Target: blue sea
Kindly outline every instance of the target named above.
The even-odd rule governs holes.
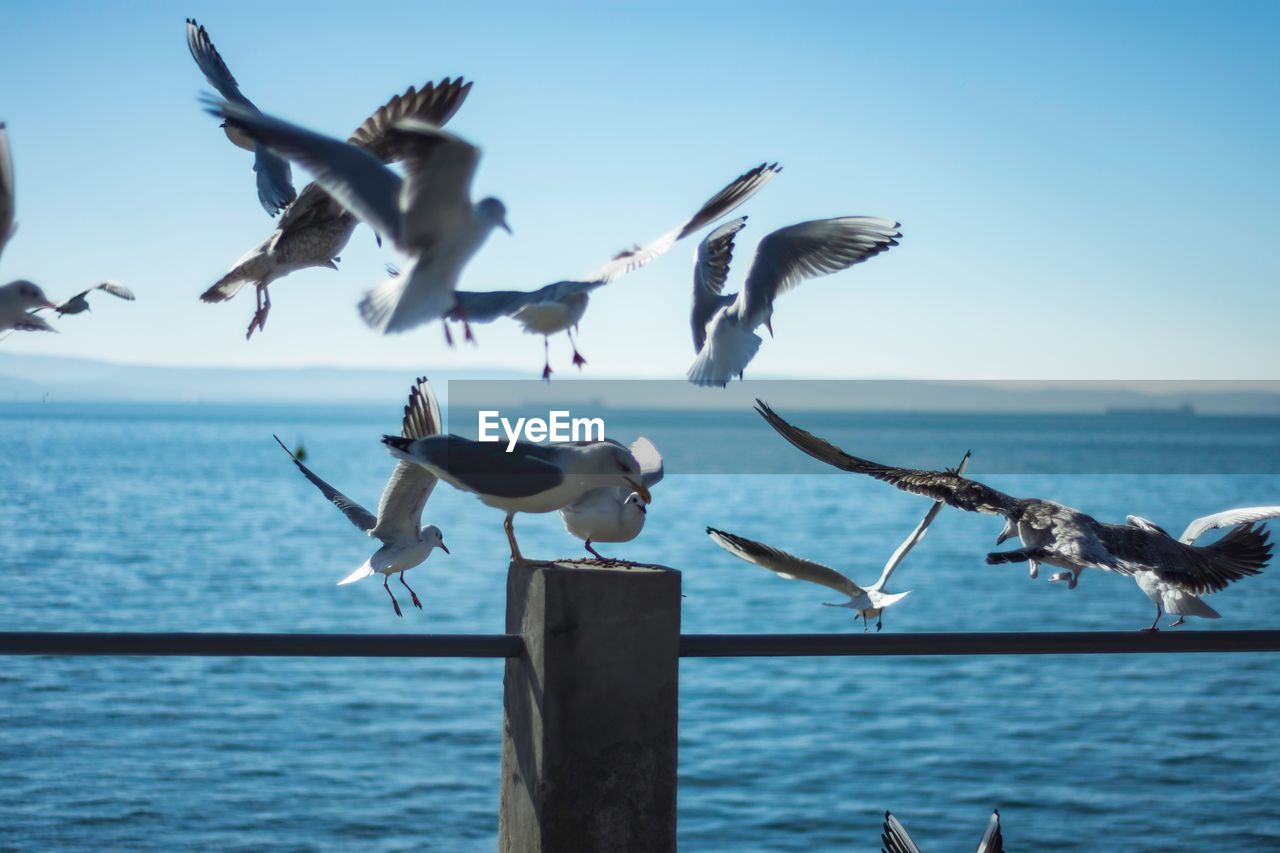
[[[894,810],[925,850],[972,850],[993,807],[1000,809],[1010,850],[1279,850],[1280,684],[1275,656],[1245,655],[694,659],[681,662],[679,844],[684,851],[877,851],[882,811]],[[495,660],[0,657],[0,849],[330,849],[488,851],[496,847],[503,663]],[[502,631],[507,553],[501,513],[441,485],[426,509],[451,549],[406,575],[426,605],[397,619],[378,581],[335,587],[374,547],[297,473],[270,436],[307,447],[309,465],[349,495],[373,507],[392,462],[376,438],[398,429],[399,406],[347,408],[0,404],[0,630],[494,633]],[[739,562],[706,539],[707,524],[766,541],[870,582],[929,501],[816,465],[734,475],[702,473],[687,436],[712,434],[722,452],[767,446],[775,459],[798,456],[749,411],[698,415],[613,413],[609,435],[626,441],[648,433],[669,458],[642,537],[602,551],[683,571],[684,632],[862,632],[847,610],[821,607],[837,596]],[[853,451],[901,465],[953,464],[972,447],[970,474],[1012,494],[1051,497],[1115,522],[1135,512],[1178,532],[1191,518],[1230,507],[1280,502],[1280,421],[1267,418],[892,414],[851,416],[785,414]],[[1088,571],[1076,590],[1028,578],[1024,566],[985,566],[1001,520],[945,510],[894,579],[913,594],[884,615],[884,631],[1135,630],[1150,623],[1155,609],[1129,578]],[[1280,607],[1280,567],[1209,598],[1223,620],[1194,620],[1181,631],[1275,628]],[[554,515],[516,519],[525,554],[549,558],[583,553]]]

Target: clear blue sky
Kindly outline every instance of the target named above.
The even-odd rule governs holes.
[[[100,298],[93,315],[63,319],[60,336],[16,335],[0,345],[13,352],[79,355],[145,363],[236,365],[342,364],[420,369],[477,366],[541,367],[541,340],[500,324],[479,328],[481,348],[448,351],[436,325],[382,339],[361,325],[353,305],[395,256],[361,227],[344,253],[343,271],[307,270],[273,286],[274,311],[264,335],[243,341],[253,295],[210,307],[196,296],[273,227],[256,201],[249,155],[232,147],[196,102],[206,85],[186,51],[183,18],[203,22],[247,94],[264,110],[343,136],[389,95],[409,85],[460,73],[476,84],[452,126],[485,150],[474,190],[504,198],[515,235],[495,234],[463,276],[467,289],[524,288],[583,273],[628,243],[647,240],[679,221],[729,178],[765,159],[780,161],[785,172],[749,204],[730,288],[742,281],[755,240],[774,228],[805,219],[848,214],[888,215],[903,222],[903,245],[849,272],[806,284],[777,303],[775,331],[752,366],[754,376],[1021,378],[1274,378],[1280,365],[1280,53],[1280,5],[1269,3],[729,3],[620,6],[432,3],[132,3],[0,5],[0,119],[8,122],[17,170],[19,232],[0,260],[0,280],[30,276],[57,298],[109,276],[136,289],[136,305]],[[591,375],[682,376],[692,358],[687,322],[693,241],[594,297],[579,339]],[[551,342],[555,367],[568,376],[566,341]]]

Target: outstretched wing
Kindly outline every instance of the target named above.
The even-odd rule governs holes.
[[[295,456],[276,435],[272,436],[288,455],[303,475],[359,529],[369,533],[376,525],[377,519],[359,504],[353,501],[316,475]]]
[[[723,531],[708,527],[706,532],[718,545],[741,559],[772,571],[784,578],[803,580],[830,588],[852,598],[864,592],[851,579],[836,570],[818,563],[802,559],[763,543]]]
[[[317,183],[337,202],[377,231],[398,241],[402,229],[399,202],[402,179],[368,151],[259,112],[236,102],[205,99],[209,112],[221,117],[261,145],[265,145],[303,164],[312,172]]]
[[[417,537],[423,510],[438,481],[436,476],[420,465],[406,461],[399,461],[388,480],[380,500],[376,525],[369,534],[384,541],[411,540]],[[442,420],[439,405],[426,377],[420,377],[412,388],[405,408],[401,435],[407,439],[416,439],[441,433]]]
[[[15,211],[14,188],[14,176],[11,152],[5,123],[0,122],[0,255],[2,255],[5,247],[14,229]]]
[[[1104,526],[1107,535],[1118,533],[1129,540],[1120,547],[1115,543],[1107,542],[1109,551],[1122,559],[1116,570],[1127,575],[1140,568],[1150,569],[1159,578],[1195,595],[1219,591],[1230,583],[1245,577],[1259,574],[1273,555],[1267,532],[1251,524],[1242,524],[1217,541],[1207,546],[1188,545],[1163,535],[1153,535],[1136,526]]]
[[[732,302],[734,298],[721,294],[728,275],[733,252],[735,235],[745,226],[747,217],[743,216],[715,228],[700,244],[697,253],[694,271],[694,283],[691,322],[695,352],[701,351],[706,338],[708,324],[716,311]]]
[[[756,411],[783,437],[798,448],[816,459],[846,471],[869,475],[907,492],[933,498],[961,510],[998,515],[1007,515],[1020,507],[1020,501],[976,481],[965,478],[954,471],[934,471],[899,468],[884,465],[850,455],[830,443],[788,423],[763,402],[757,399]]]
[[[994,810],[983,836],[978,845],[976,853],[1004,853],[1004,846],[1000,821],[999,810]]]
[[[688,220],[645,245],[621,252],[605,264],[583,278],[584,280],[610,282],[622,275],[642,267],[668,251],[674,243],[699,230],[706,225],[725,215],[749,198],[782,170],[777,164],[762,164],[738,177],[710,199]]]
[[[348,139],[349,143],[364,148],[380,160],[389,163],[403,159],[407,155],[390,130],[399,121],[407,118],[419,120],[438,127],[444,126],[458,110],[470,92],[473,83],[446,78],[439,83],[428,83],[418,90],[411,86],[404,94],[394,96],[365,120]]]
[[[743,303],[743,315],[758,324],[767,314],[777,296],[791,289],[804,280],[841,271],[883,252],[896,245],[900,234],[897,222],[873,217],[842,217],[800,223],[774,231],[761,240],[739,298]]]
[[[642,436],[632,443],[630,450],[640,465],[641,481],[647,487],[652,487],[662,480],[664,473],[664,464],[661,455],[651,440]]]
[[[881,576],[872,588],[876,590],[884,590],[893,572],[909,552],[924,536],[928,528],[943,506],[944,501],[935,501],[922,520],[910,535],[895,550],[883,568]],[[955,470],[957,474],[962,475],[967,468],[971,453],[967,451]]]
[[[1179,541],[1191,545],[1200,536],[1209,530],[1265,520],[1280,517],[1280,506],[1260,506],[1228,510],[1193,520],[1183,532]]]
[[[480,157],[480,149],[459,137],[418,119],[403,119],[386,131],[386,136],[399,150],[405,165],[406,177],[401,190],[400,204],[404,212],[404,226],[395,239],[400,246],[429,248],[437,235],[472,217],[471,185]]]
[[[225,99],[256,111],[256,107],[241,91],[237,82],[213,44],[205,28],[192,19],[187,19],[186,24],[188,46],[192,56],[206,79]],[[258,193],[260,202],[270,215],[275,215],[297,197],[292,182],[289,163],[261,145],[256,145],[254,170],[257,174]]]
[[[882,853],[920,853],[919,849],[900,822],[890,812],[886,810],[881,839],[882,845]]]

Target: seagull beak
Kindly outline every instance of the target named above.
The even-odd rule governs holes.
[[[446,554],[451,554],[449,549],[441,540],[440,547]]]
[[[652,503],[651,493],[645,485],[630,478],[624,478],[629,485],[635,492],[639,494],[646,504]]]
[[[513,234],[512,230],[508,224],[504,219],[501,223],[499,223],[500,227],[506,231],[509,235]]]
[[[48,300],[45,300],[42,307],[48,308],[49,309],[56,310],[60,307],[58,304]]]
[[[997,546],[1002,544],[1010,538],[1012,534],[1006,531],[1003,531],[997,536],[996,543]]]

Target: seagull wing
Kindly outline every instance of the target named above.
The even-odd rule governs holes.
[[[14,173],[7,131],[4,123],[0,122],[0,255],[2,255],[5,247],[15,228]]]
[[[442,232],[447,232],[470,220],[473,215],[470,188],[480,156],[478,148],[453,134],[416,119],[403,119],[387,130],[386,135],[402,154],[406,175],[401,191],[400,205],[404,213],[404,226],[397,242],[402,248],[413,247],[424,253],[432,247]]]
[[[735,236],[745,225],[747,217],[743,216],[722,225],[711,232],[699,245],[694,268],[694,283],[691,322],[695,352],[701,351],[706,338],[707,325],[719,309],[733,302],[733,298],[722,294],[731,263]]]
[[[1245,577],[1259,574],[1272,557],[1272,548],[1266,531],[1251,524],[1244,524],[1234,528],[1218,541],[1206,546],[1187,545],[1162,534],[1154,535],[1136,526],[1103,525],[1106,549],[1116,562],[1113,570],[1127,575],[1144,568],[1152,571],[1158,578],[1194,595],[1201,595],[1222,590],[1230,583]]]
[[[1186,544],[1192,544],[1200,536],[1209,530],[1280,517],[1280,506],[1262,506],[1255,507],[1232,509],[1196,519],[1189,524],[1180,537],[1180,541]]]
[[[338,203],[374,229],[398,242],[402,228],[399,201],[402,179],[374,156],[363,149],[270,116],[229,101],[206,100],[209,111],[225,119],[257,142],[280,152],[306,166],[313,174],[317,183]]]
[[[967,511],[998,515],[1006,515],[1020,506],[1020,501],[974,480],[967,479],[954,471],[933,471],[898,468],[851,456],[830,443],[788,423],[773,411],[768,405],[757,399],[756,411],[783,437],[799,449],[818,460],[849,472],[867,474],[907,492],[943,501],[953,507]]]
[[[775,164],[765,163],[743,174],[726,186],[710,199],[688,220],[645,245],[621,252],[605,264],[583,278],[609,283],[624,274],[640,268],[668,251],[674,243],[686,237],[729,212],[747,200],[782,170]]]
[[[357,528],[368,533],[375,527],[377,520],[369,511],[347,497],[315,474],[306,466],[282,443],[278,436],[272,436],[289,456],[304,476],[318,488],[322,494],[338,508]]]
[[[1004,853],[1004,846],[1000,821],[999,812],[995,809],[982,838],[975,853]]]
[[[556,451],[555,447],[517,442],[514,452],[508,453],[503,443],[474,441],[454,435],[441,435],[411,441],[402,437],[384,436],[383,441],[395,457],[431,468],[454,486],[471,492],[503,498],[521,498],[539,494],[560,485],[564,480],[564,471],[552,461]]]
[[[389,131],[398,121],[408,118],[416,119],[439,127],[443,126],[450,120],[466,99],[472,87],[472,83],[446,78],[438,84],[430,83],[417,90],[411,86],[404,94],[394,96],[365,120],[348,139],[349,143],[364,148],[384,162],[390,163],[403,159],[406,153]]]
[[[537,300],[536,292],[506,290],[502,291],[477,292],[473,291],[454,291],[455,307],[450,315],[459,319],[465,318],[469,323],[483,323],[492,322],[502,317],[511,316],[530,303]]]
[[[386,542],[416,540],[419,534],[422,512],[438,481],[437,477],[424,467],[408,461],[399,461],[385,486],[380,500],[376,525],[369,534]],[[401,435],[408,439],[417,439],[441,433],[442,417],[438,402],[426,378],[420,376],[411,390],[404,412]]]
[[[67,300],[67,302],[86,297],[95,290],[100,290],[122,299],[129,301],[135,301],[136,297],[130,289],[114,281],[107,281],[85,290]]]
[[[641,480],[646,487],[652,487],[662,480],[664,473],[664,464],[661,455],[654,444],[647,438],[642,436],[630,445],[630,450],[640,465]]]
[[[729,533],[708,527],[707,532],[718,545],[741,559],[774,572],[785,579],[798,579],[828,587],[853,599],[864,591],[843,574],[822,564],[802,559],[768,545]]]
[[[237,82],[213,44],[205,28],[193,19],[187,19],[186,24],[188,46],[192,56],[206,79],[226,100],[256,111],[256,107],[241,91]],[[255,145],[255,168],[259,200],[269,214],[274,215],[295,199],[296,192],[293,186],[289,162],[260,145]]]
[[[800,223],[774,231],[761,240],[740,297],[743,303],[743,316],[758,324],[768,315],[777,296],[791,289],[804,280],[841,271],[897,245],[898,222],[872,217],[842,217]]]
[[[881,840],[882,844],[882,853],[920,853],[919,849],[900,822],[890,812],[886,811]]]
[[[884,590],[893,572],[910,551],[924,536],[928,528],[944,505],[944,501],[939,500],[934,503],[914,530],[895,550],[883,568],[881,576],[870,589],[876,590]],[[967,452],[956,469],[956,473],[962,475],[967,468],[971,453]]]

